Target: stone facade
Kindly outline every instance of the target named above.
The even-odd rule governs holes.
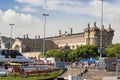
[[[86,28],[85,27],[84,32],[80,33],[73,33],[72,28],[70,29],[70,33],[69,33],[65,31],[64,35],[63,33],[62,35],[61,30],[59,30],[59,34],[58,36],[50,37],[49,37],[45,39],[46,43],[45,41],[46,44],[45,47],[46,51],[50,49],[60,48],[63,47],[67,46],[71,48],[69,49],[74,49],[78,47],[78,46],[85,45],[95,45],[100,46],[100,41],[102,40],[102,48],[103,47],[107,46],[112,44],[112,40],[114,35],[114,31],[111,27],[111,26],[110,24],[106,30],[103,25],[101,29],[99,29],[97,26],[95,22],[94,21],[94,25],[91,27],[89,23]],[[39,37],[39,39],[32,39],[28,38],[28,36],[27,34],[27,38],[16,38],[13,45],[12,46],[13,48],[18,49],[22,52],[31,51],[29,52],[34,51],[39,51],[41,50],[42,52],[43,46],[43,39]],[[101,38],[101,31],[102,29],[102,39]]]
[[[71,48],[69,49],[74,49],[79,46],[81,45],[85,45],[86,43],[85,42],[84,33],[79,33],[75,34],[66,34],[68,35],[65,34],[58,37],[54,37],[50,39],[53,41],[57,46],[58,44],[58,47],[63,47],[68,46]]]
[[[64,34],[61,34],[60,30],[59,32],[59,36],[49,38],[47,39],[51,39],[57,46],[58,44],[58,47],[61,47],[68,46],[72,49],[74,49],[79,46],[84,45],[90,45],[88,44],[93,45],[101,46],[100,45],[100,38],[102,41],[102,46],[104,47],[112,44],[112,40],[114,35],[114,31],[111,27],[111,25],[109,25],[108,29],[105,29],[103,25],[102,30],[102,40],[101,37],[101,30],[97,27],[95,21],[93,27],[90,26],[90,24],[88,24],[87,28],[84,29],[84,32],[75,34],[71,33],[73,32],[71,28],[71,30],[70,33],[65,32]]]
[[[12,47],[13,49],[17,49],[18,50],[22,53],[23,52],[40,52],[41,51],[42,53],[43,49],[43,39],[37,38],[39,39],[35,38],[37,39],[31,39],[27,37],[28,38],[23,37],[25,38],[17,38],[15,39],[13,44]],[[46,51],[50,49],[55,49],[59,47],[53,42],[54,41],[49,40],[45,40],[45,51]]]

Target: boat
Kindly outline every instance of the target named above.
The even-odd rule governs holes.
[[[24,63],[33,62],[31,60],[24,57],[19,51],[15,49],[10,49],[9,47],[9,49],[5,47],[5,43],[3,41],[1,37],[0,38],[0,66],[2,66],[5,62],[5,64],[8,63],[12,62],[19,63]]]
[[[12,49],[0,49],[0,61],[1,65],[3,63],[15,62],[16,63],[26,63],[33,62],[31,60],[24,57],[18,50]]]

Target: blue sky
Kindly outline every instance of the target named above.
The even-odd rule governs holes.
[[[96,22],[98,27],[100,27],[101,11],[101,1],[99,0],[0,0],[0,29],[1,35],[5,36],[10,37],[10,28],[9,24],[12,23],[16,24],[15,25],[13,28],[13,36],[14,38],[19,37],[23,37],[24,34],[28,34],[30,38],[34,38],[36,34],[37,35],[41,35],[39,36],[43,37],[44,17],[41,15],[44,13],[48,13],[50,16],[47,17],[46,36],[46,37],[57,36],[59,32],[57,31],[62,30],[62,33],[66,32],[64,31],[70,32],[70,28],[73,28],[73,33],[78,33],[83,32],[84,28],[86,28],[89,22],[92,28],[94,22]],[[111,24],[113,29],[115,30],[114,38],[113,39],[113,43],[120,43],[119,34],[119,28],[120,22],[119,24],[120,18],[120,11],[119,9],[120,5],[120,0],[104,0],[104,18],[103,22],[105,26],[105,28],[108,28],[108,25]]]

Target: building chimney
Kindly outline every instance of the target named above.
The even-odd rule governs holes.
[[[59,30],[59,36],[61,36],[61,30]]]
[[[28,38],[28,33],[26,36],[27,40]]]
[[[70,29],[70,33],[71,35],[73,31],[71,27]]]
[[[35,36],[35,39],[37,39],[37,36]]]
[[[25,35],[23,35],[24,37],[25,40]]]
[[[90,23],[88,23],[88,30],[90,27]]]
[[[94,27],[96,27],[96,22],[94,22]]]
[[[111,24],[109,24],[109,28],[111,28]]]
[[[40,39],[40,35],[38,35],[38,39]]]

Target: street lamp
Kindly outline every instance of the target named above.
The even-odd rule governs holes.
[[[2,41],[1,32],[0,35],[0,49],[1,47]]]
[[[46,35],[45,37],[46,29],[46,17],[50,15],[48,14],[41,14],[43,15],[45,19],[44,26],[44,32],[43,45],[43,58],[45,55],[44,56],[45,49],[45,39]]]
[[[102,38],[102,33],[103,35],[102,31],[103,21],[103,1],[105,0],[100,0],[102,5],[101,6],[101,25],[100,38],[100,59],[102,56],[102,43],[103,45]]]
[[[10,38],[11,36],[10,43],[10,47],[8,48],[12,48],[12,27],[16,24],[9,24],[11,27]]]

